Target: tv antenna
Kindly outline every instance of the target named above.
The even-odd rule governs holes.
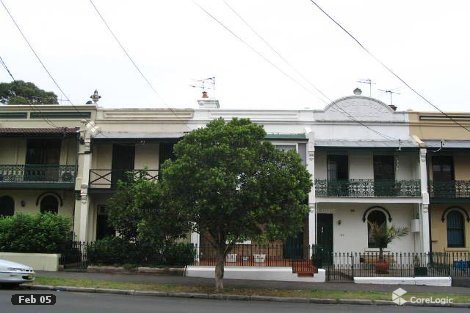
[[[190,87],[197,88],[201,89],[202,92],[205,92],[210,89],[215,90],[215,77],[211,77],[207,78],[198,80],[194,80],[196,84],[190,85]]]
[[[387,90],[383,89],[377,89],[385,93],[391,94],[390,95],[390,105],[394,104],[393,103],[393,94],[397,94],[400,95],[400,93],[395,90],[397,90],[400,88],[394,88],[396,89],[391,89]]]
[[[360,79],[362,80],[358,80],[357,82],[363,84],[368,84],[369,86],[369,97],[371,97],[371,88],[373,84],[377,84],[375,83],[370,79]]]

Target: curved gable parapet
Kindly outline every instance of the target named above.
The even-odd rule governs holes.
[[[325,107],[325,111],[316,113],[317,120],[351,120],[353,118],[360,121],[375,121],[406,122],[406,113],[402,112],[396,112],[388,105],[379,100],[373,98],[362,96],[349,96],[334,101]]]

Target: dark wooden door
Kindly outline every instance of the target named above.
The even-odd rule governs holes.
[[[112,185],[115,186],[118,180],[126,181],[128,172],[134,169],[135,157],[135,146],[131,144],[113,144],[112,167]]]
[[[316,250],[317,257],[319,257],[323,265],[328,265],[332,264],[333,242],[333,214],[317,214],[317,246]]]

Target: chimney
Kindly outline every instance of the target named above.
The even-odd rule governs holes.
[[[220,108],[220,105],[218,100],[209,98],[207,91],[203,91],[202,94],[202,98],[198,100],[197,101],[199,105],[199,108],[210,109],[216,109]]]

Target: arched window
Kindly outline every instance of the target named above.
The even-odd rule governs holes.
[[[1,197],[0,198],[0,217],[11,216],[15,215],[14,214],[14,208],[15,206],[14,201],[11,197],[7,196],[3,196]]]
[[[374,241],[371,237],[371,226],[372,224],[376,224],[379,226],[386,224],[386,214],[380,210],[374,210],[369,213],[367,217],[368,237],[368,248],[378,248],[377,244]]]
[[[41,199],[40,207],[40,211],[41,213],[45,213],[47,212],[57,214],[58,212],[59,203],[57,198],[52,195],[47,195]]]
[[[447,215],[447,243],[448,247],[465,247],[465,228],[464,217],[462,213],[457,210],[451,210]]]

